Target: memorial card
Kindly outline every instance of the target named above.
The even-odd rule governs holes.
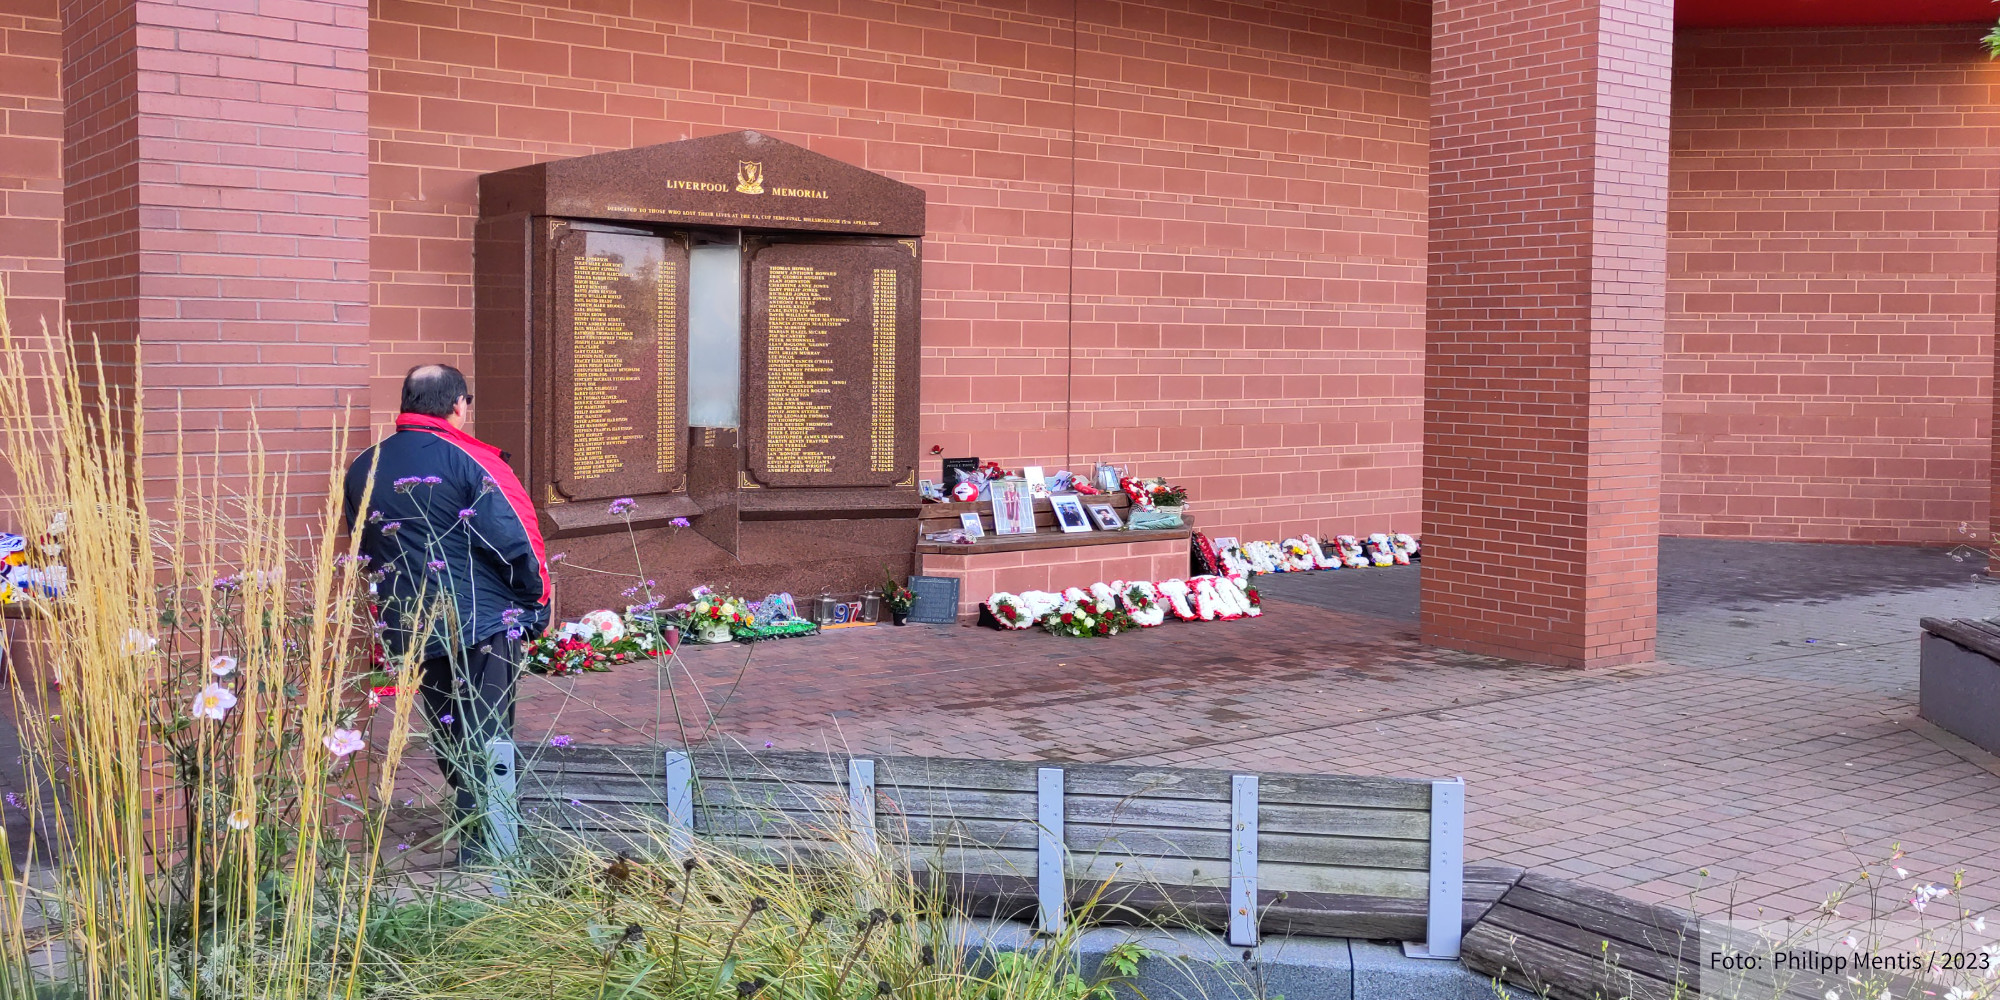
[[[971,539],[978,539],[983,537],[985,532],[978,512],[968,511],[960,514],[964,534]]]

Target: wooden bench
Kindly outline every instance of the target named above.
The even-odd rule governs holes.
[[[1033,500],[1036,532],[1018,535],[995,534],[990,501],[924,504],[920,511],[917,554],[920,574],[960,580],[959,619],[967,622],[977,617],[979,605],[995,592],[1053,591],[1122,579],[1156,581],[1188,576],[1191,528],[1104,531],[1062,532],[1048,499]],[[963,513],[977,513],[986,535],[971,544],[925,542],[925,536],[960,527]],[[1131,499],[1122,493],[1080,496],[1084,505],[1110,504],[1125,521],[1131,513]]]
[[[1809,1000],[1821,1000],[1831,987],[1842,996],[1855,996],[1844,976],[1856,970],[1810,972],[1781,966],[1773,957],[1780,950],[1796,954],[1813,946],[1809,937],[1786,941],[1663,906],[1646,904],[1562,878],[1531,872],[1522,875],[1463,936],[1461,960],[1473,970],[1524,988],[1526,995],[1564,1000],[1687,1000],[1701,996]],[[1876,974],[1899,997],[1922,995],[1908,976]],[[1727,955],[1751,957],[1756,963],[1730,966],[1716,960]],[[1798,933],[1783,921],[1772,920],[1774,934]],[[1856,948],[1823,942],[1820,947],[1851,954]]]
[[[2000,623],[1990,620],[1922,618],[1921,622],[1919,716],[1988,752],[2000,755]]]
[[[1102,894],[1100,902],[1227,931],[1232,945],[1254,945],[1262,931],[1370,938],[1423,939],[1431,956],[1455,958],[1462,929],[1513,883],[1514,870],[1482,870],[1469,900],[1462,861],[1464,782],[1095,765],[1046,766],[1015,762],[906,757],[848,758],[797,752],[758,753],[574,747],[538,749],[520,770],[511,816],[525,836],[556,829],[621,851],[651,853],[684,848],[696,838],[774,862],[811,864],[840,829],[856,843],[893,848],[921,872],[942,879],[963,907],[976,914],[1033,914],[1042,928],[1059,927],[1077,902]]]

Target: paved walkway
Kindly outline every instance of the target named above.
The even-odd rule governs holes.
[[[1934,550],[1673,540],[1663,547],[1660,663],[1601,671],[1560,670],[1426,648],[1415,640],[1416,567],[1266,577],[1267,615],[1238,623],[1178,624],[1103,641],[952,627],[858,628],[810,639],[688,650],[670,688],[655,668],[528,684],[519,729],[523,742],[567,734],[580,743],[730,738],[746,745],[1028,759],[1106,761],[1415,776],[1463,775],[1469,781],[1468,858],[1542,868],[1643,898],[1684,903],[1699,884],[1703,911],[1760,906],[1766,914],[1809,912],[1861,862],[1882,860],[1900,843],[1912,878],[1949,882],[1954,870],[1967,870],[1966,901],[1980,912],[2000,904],[2000,764],[1914,719],[1918,617],[1985,617],[2000,610],[2000,590],[1971,579],[1971,569]]]

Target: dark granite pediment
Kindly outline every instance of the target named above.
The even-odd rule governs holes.
[[[922,190],[800,146],[749,130],[662,144],[553,161],[485,175],[481,179],[482,213],[489,216],[515,214],[648,222],[687,227],[721,227],[753,230],[855,233],[901,237],[923,236],[926,195]]]

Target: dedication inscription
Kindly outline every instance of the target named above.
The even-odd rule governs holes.
[[[558,230],[553,241],[555,300],[551,336],[554,500],[587,500],[670,492],[684,482],[687,248],[678,238],[569,228]]]
[[[782,243],[757,248],[750,262],[750,321],[746,339],[745,424],[750,475],[762,486],[889,486],[904,482],[914,471],[913,435],[915,415],[918,310],[917,263],[913,245],[902,243]]]

